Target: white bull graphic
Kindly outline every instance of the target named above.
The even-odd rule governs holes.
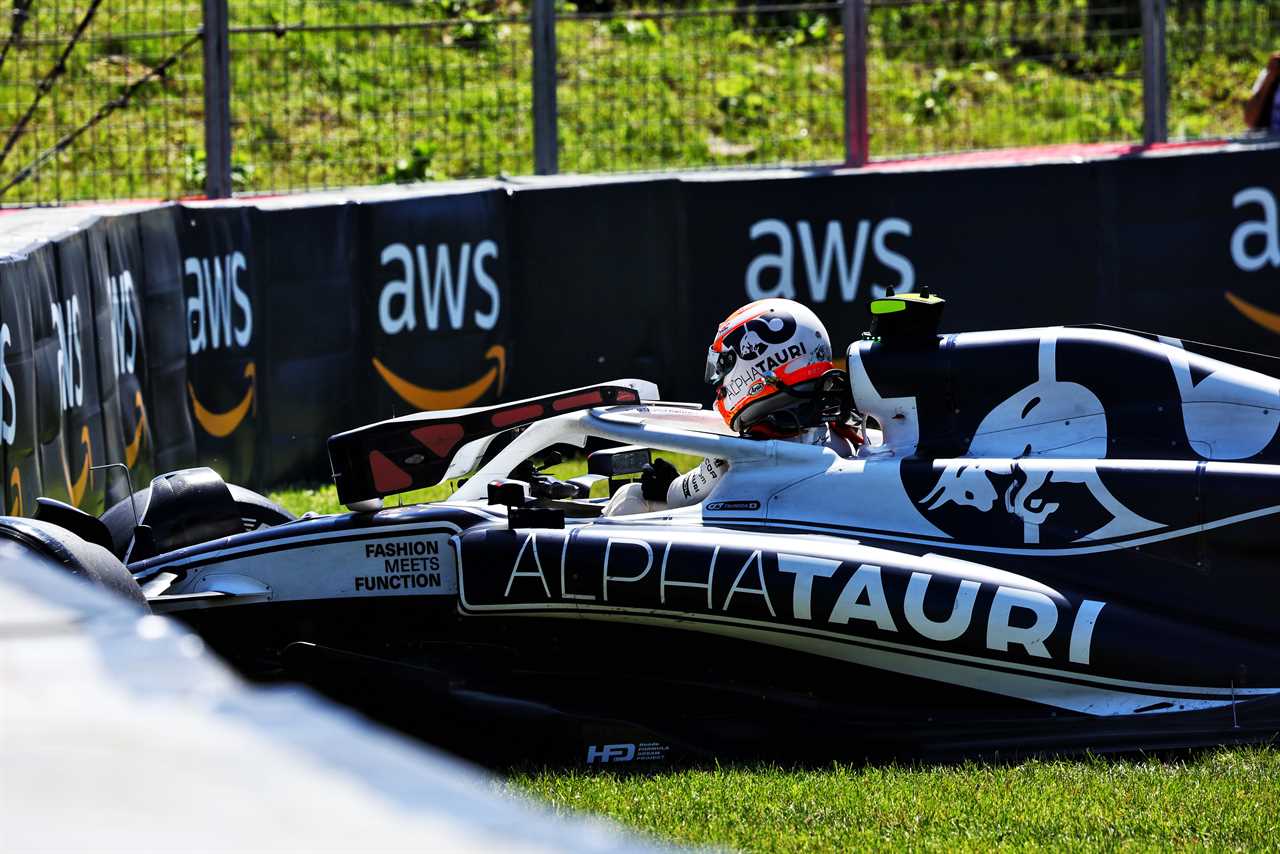
[[[765,326],[775,339],[780,338],[785,339],[786,322],[782,319],[775,317],[765,317],[750,321],[736,347],[738,353],[743,359],[752,360],[761,356],[773,345],[769,342],[757,332],[756,323]],[[773,343],[779,343],[776,339]]]
[[[1161,337],[1160,342],[1169,346],[1168,353],[1181,400],[1181,408],[1186,435],[1195,452],[1206,459],[1221,460],[1247,459],[1261,453],[1273,440],[1280,425],[1280,383],[1262,374],[1213,360],[1199,359],[1201,365],[1213,365],[1215,370],[1197,382],[1193,379],[1189,357],[1179,339]]]
[[[995,508],[999,490],[991,476],[1024,475],[1026,479],[1016,478],[1003,490],[1002,509],[1022,519],[1024,543],[1039,544],[1041,525],[1062,506],[1035,495],[1047,482],[1082,484],[1097,502],[1114,517],[1098,530],[1086,533],[1077,540],[1100,540],[1148,531],[1162,526],[1130,511],[1105,488],[1092,461],[1079,460],[1023,459],[1036,456],[1049,457],[1067,452],[1073,457],[1101,458],[1106,456],[1107,436],[1105,414],[1099,398],[1082,385],[1056,380],[1056,337],[1047,333],[1040,342],[1038,379],[994,408],[982,421],[965,455],[980,458],[993,452],[1007,455],[1009,447],[1023,444],[1021,459],[985,460],[960,459],[950,462],[926,497],[918,503],[933,511],[949,503],[989,512]]]
[[[1011,474],[1011,464],[999,464],[964,462],[957,461],[950,464],[939,478],[932,490],[918,503],[923,504],[929,503],[927,509],[934,510],[948,503],[975,508],[983,512],[991,511],[999,494],[995,486],[987,476],[988,471],[994,474]]]

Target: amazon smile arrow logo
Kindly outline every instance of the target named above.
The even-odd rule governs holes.
[[[192,385],[188,381],[188,389],[195,419],[208,434],[220,438],[228,436],[235,431],[252,409],[256,412],[256,364],[251,361],[245,366],[243,375],[248,381],[248,388],[240,402],[230,409],[221,413],[211,411],[198,400]]]
[[[1224,294],[1227,301],[1244,316],[1256,324],[1276,334],[1280,334],[1280,314],[1261,308],[1246,301],[1227,290]]]
[[[138,419],[134,436],[125,449],[127,466],[132,469],[139,455],[142,439],[146,425],[146,414],[140,389],[135,394],[134,401]]]
[[[496,344],[486,351],[485,359],[495,362],[483,375],[474,381],[458,388],[438,390],[416,385],[393,372],[375,356],[372,360],[373,367],[394,392],[418,411],[430,411],[463,408],[481,399],[491,387],[496,386],[496,390],[500,395],[505,375],[505,347]]]
[[[1252,274],[1263,272],[1269,267],[1280,270],[1280,207],[1273,192],[1263,185],[1243,189],[1233,196],[1233,207],[1237,210],[1246,209],[1253,212],[1253,216],[1240,222],[1231,235],[1230,254],[1235,267],[1243,273]],[[1223,296],[1234,308],[1251,321],[1273,333],[1280,334],[1280,314],[1253,305],[1227,290]]]
[[[89,426],[82,426],[80,440],[85,452],[81,470],[75,480],[72,480],[68,458],[64,448],[62,455],[62,463],[66,485],[71,504],[78,508],[82,503],[89,481],[90,472],[92,465],[92,453]]]

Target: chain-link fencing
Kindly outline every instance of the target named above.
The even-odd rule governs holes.
[[[1280,0],[849,0],[842,2],[600,0],[430,0],[12,0],[11,25],[0,41],[0,203],[278,191],[506,174],[857,163],[862,135],[873,158],[1056,143],[1161,140],[1165,115],[1172,138],[1241,134],[1240,104],[1269,53],[1280,48]],[[229,82],[224,104],[209,83],[207,54]],[[226,109],[206,111],[206,92]]]
[[[530,87],[531,51],[528,18],[496,11],[479,13],[470,6],[413,2],[352,2],[348,0],[248,0],[230,3],[232,174],[234,188],[278,190],[511,173],[532,172]]]
[[[1269,54],[1280,52],[1280,2],[1259,2],[1255,0],[1169,0],[1167,16],[1168,27],[1169,133],[1172,138],[1209,138],[1239,133],[1242,127],[1242,102],[1258,73],[1266,66]]]
[[[560,15],[557,21],[560,167],[569,172],[621,171],[748,164],[806,164],[841,161],[844,156],[844,79],[839,3],[739,6],[723,5],[634,8]]]
[[[11,0],[9,24],[0,34],[0,202],[49,202],[83,198],[166,197],[200,191],[203,183],[198,161],[202,154],[202,89],[199,0],[150,0],[128,4],[99,0]]]
[[[1002,147],[1142,139],[1143,108],[1141,14],[1137,3],[1111,0],[1105,5],[1095,2],[906,2],[874,2],[870,11],[869,75],[871,147],[877,157]]]

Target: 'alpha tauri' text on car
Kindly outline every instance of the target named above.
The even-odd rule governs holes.
[[[703,754],[814,758],[1176,746],[1271,738],[1280,728],[1280,535],[1280,386],[1261,357],[1102,327],[1066,327],[936,335],[930,300],[904,294],[870,337],[855,342],[823,388],[860,432],[849,448],[741,437],[697,405],[661,402],[654,385],[630,379],[490,407],[404,416],[333,436],[329,449],[340,497],[352,513],[296,519],[200,468],[162,476],[146,491],[106,513],[109,542],[156,611],[184,618],[243,669],[266,678],[300,678],[383,719],[480,759],[640,762]],[[608,480],[613,494],[650,461],[650,448],[718,461],[718,482],[704,501],[675,509],[590,495],[593,482]],[[608,446],[590,455],[589,475],[564,482],[538,469],[550,449]],[[455,478],[467,478],[445,501],[383,509],[381,498]],[[72,519],[84,536],[105,536]]]

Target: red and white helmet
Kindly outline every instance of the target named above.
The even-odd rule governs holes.
[[[753,302],[732,313],[719,327],[707,356],[705,380],[716,385],[716,407],[731,429],[741,433],[769,431],[763,429],[752,431],[767,417],[801,402],[786,391],[816,380],[832,368],[830,339],[823,324],[812,310],[795,301],[774,298]]]

